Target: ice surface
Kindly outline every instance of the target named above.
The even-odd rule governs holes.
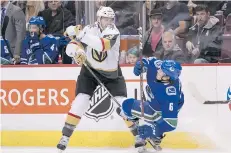
[[[137,153],[137,151],[136,150],[132,148],[124,149],[108,149],[90,148],[69,148],[63,153]],[[58,153],[58,151],[54,148],[36,147],[38,148],[32,147],[34,148],[30,147],[2,147],[1,149],[1,153]],[[219,150],[180,150],[162,149],[164,150],[159,153],[228,153],[230,152]],[[154,153],[157,152],[151,149],[148,149],[147,153]]]

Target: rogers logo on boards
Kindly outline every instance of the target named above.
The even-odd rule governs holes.
[[[4,114],[48,114],[65,113],[69,110],[71,103],[75,96],[75,84],[76,84],[74,80],[27,80],[25,81],[1,81],[2,89],[1,87],[0,91],[1,113]]]

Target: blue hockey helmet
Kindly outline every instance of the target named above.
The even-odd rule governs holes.
[[[182,68],[181,64],[175,61],[171,60],[164,60],[161,65],[161,69],[166,75],[170,77],[170,80],[177,80],[179,77],[181,73]]]
[[[29,24],[32,25],[38,25],[40,27],[45,28],[46,26],[45,19],[44,21],[43,17],[39,16],[35,16],[31,17],[31,19],[29,20]]]

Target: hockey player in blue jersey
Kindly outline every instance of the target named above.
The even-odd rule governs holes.
[[[141,125],[136,124],[135,129],[136,127],[137,132],[135,146],[137,148],[143,148],[146,144],[145,140],[150,139],[154,144],[154,148],[157,150],[161,150],[160,144],[165,132],[169,132],[174,130],[176,128],[178,119],[178,113],[184,103],[184,95],[181,89],[181,84],[179,78],[182,68],[180,64],[174,61],[170,60],[166,60],[162,61],[155,58],[150,58],[146,59],[143,59],[143,70],[140,61],[137,62],[134,68],[134,73],[137,77],[142,73],[147,72],[147,85],[145,89],[148,96],[148,100],[144,102],[144,123]],[[126,119],[136,122],[141,118],[141,101],[130,98],[125,100],[122,104],[122,110],[120,114]]]
[[[8,48],[6,43],[8,43],[9,46],[9,44],[8,40],[4,41],[5,40],[1,37],[3,36],[0,36],[1,40],[1,56],[0,54],[1,62],[0,60],[1,64],[2,65],[6,65],[13,64],[13,61],[14,63],[12,56],[11,58],[10,52]]]
[[[34,64],[54,64],[58,62],[58,57],[57,40],[51,35],[46,35],[44,34],[45,22],[43,18],[38,16],[37,16],[30,18],[29,25],[29,31],[27,36],[23,42],[22,46],[21,59],[21,64],[29,64],[27,65]]]

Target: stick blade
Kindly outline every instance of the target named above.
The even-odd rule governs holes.
[[[204,104],[227,104],[231,102],[230,100],[225,100],[221,101],[204,101]]]

